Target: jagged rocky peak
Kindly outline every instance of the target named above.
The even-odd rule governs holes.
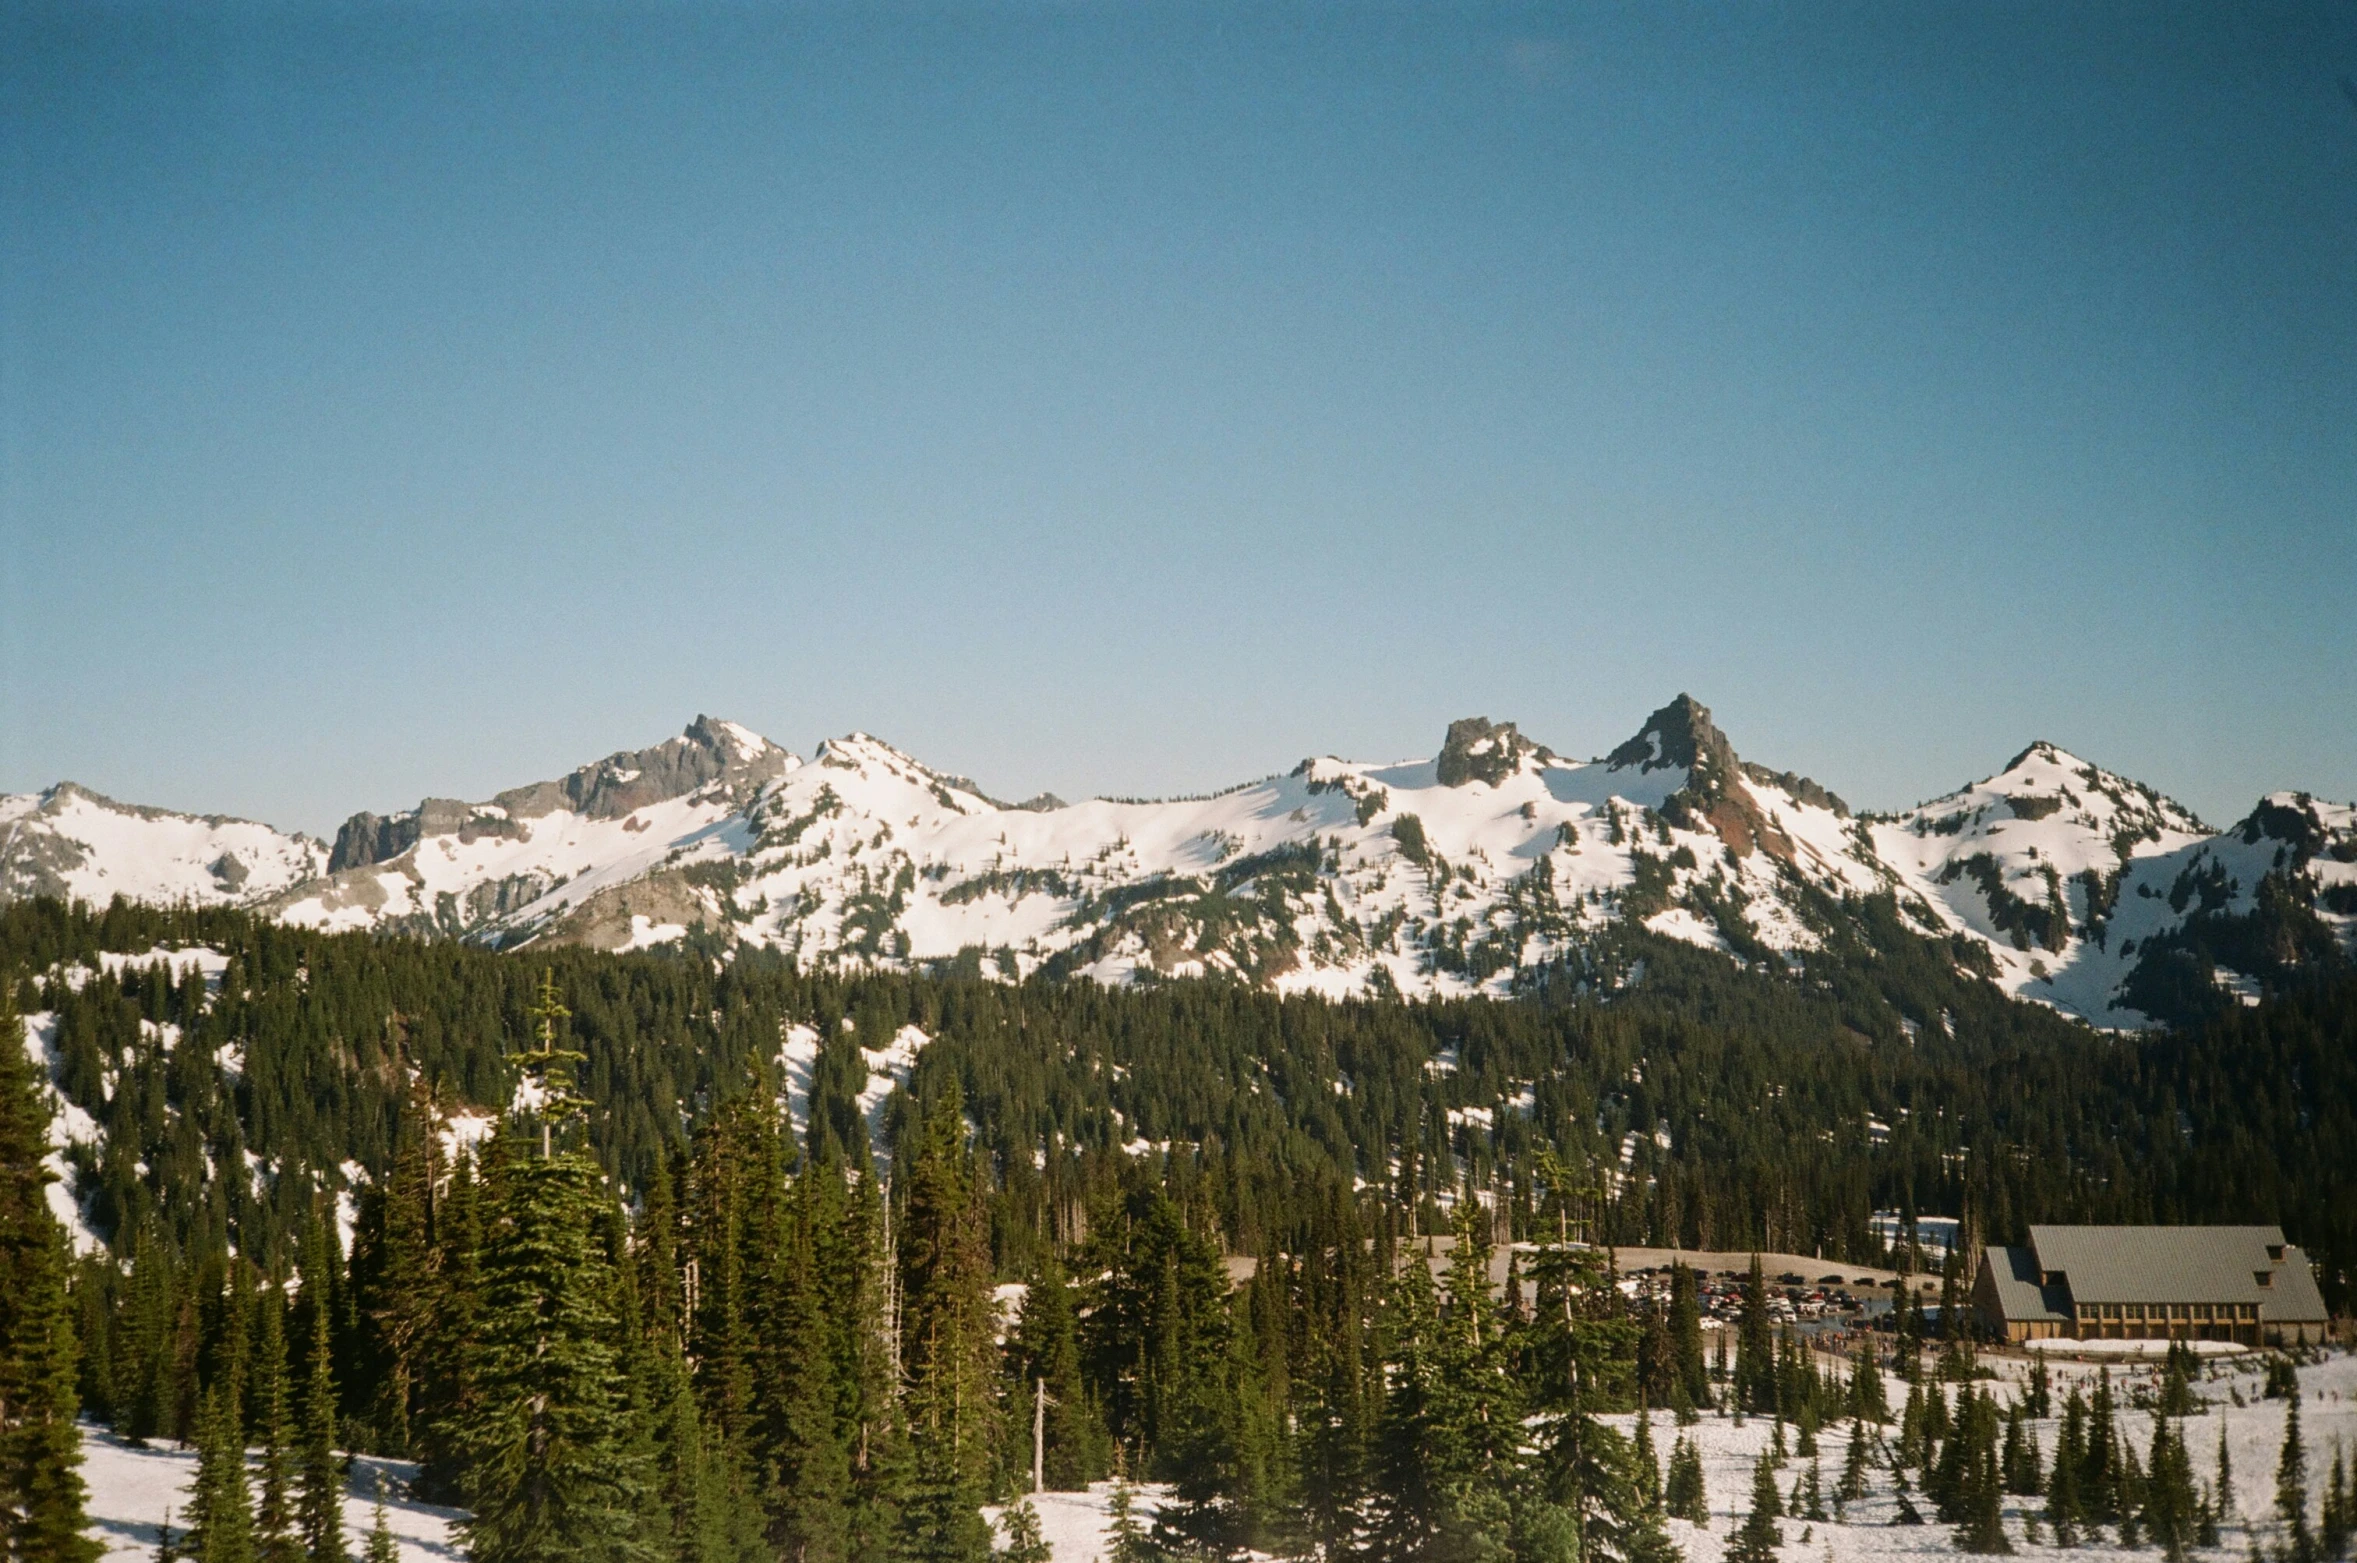
[[[1606,766],[1615,769],[1634,767],[1643,772],[1669,768],[1727,776],[1737,769],[1734,751],[1723,733],[1712,723],[1710,710],[1684,692],[1650,715],[1637,734],[1606,756]]]
[[[454,835],[467,842],[488,835],[517,835],[523,822],[564,810],[592,819],[620,819],[641,808],[719,785],[738,803],[749,802],[761,786],[788,772],[797,762],[787,751],[736,723],[699,715],[680,736],[637,751],[620,751],[556,779],[499,792],[487,805],[446,798],[425,798],[415,809],[384,817],[365,811],[352,815],[339,830],[329,861],[329,873],[388,862],[427,837]]]
[[[1546,749],[1521,736],[1514,723],[1493,723],[1485,717],[1468,717],[1451,722],[1436,763],[1435,778],[1442,786],[1459,787],[1476,780],[1495,786],[1516,772],[1525,757],[1548,758]]]
[[[544,782],[498,794],[492,801],[514,819],[532,819],[563,808],[592,819],[617,819],[647,805],[691,794],[720,781],[748,799],[761,785],[786,773],[792,758],[786,751],[733,722],[699,715],[679,737],[643,750],[619,752],[576,770],[560,781]]]

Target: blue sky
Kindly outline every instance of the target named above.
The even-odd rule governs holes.
[[[1428,754],[1453,715],[1509,718],[1564,752],[1602,753],[1679,689],[1710,703],[1742,751],[1883,807],[1946,791],[2044,736],[2231,820],[2266,788],[2357,792],[2357,105],[2357,7],[1949,6],[229,6],[60,5],[0,14],[0,790],[72,778],[124,798],[328,830],[349,810],[494,791],[723,713],[797,748],[861,727],[1005,795],[1188,792],[1287,767],[1305,753]]]

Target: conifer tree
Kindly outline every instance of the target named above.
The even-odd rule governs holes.
[[[2237,1518],[2238,1509],[2226,1422],[2222,1416],[2219,1421],[2214,1488],[2214,1505],[2221,1521]]]
[[[2118,1524],[2122,1509],[2119,1486],[2123,1474],[2122,1453],[2114,1416],[2114,1405],[2108,1369],[2102,1367],[2089,1408],[2079,1487],[2080,1515],[2090,1524]]]
[[[2086,1462],[2085,1405],[2075,1386],[2067,1398],[2056,1450],[2048,1475],[2045,1517],[2058,1548],[2075,1548],[2086,1513],[2079,1485]]]
[[[1658,1508],[1664,1503],[1663,1476],[1650,1430],[1650,1413],[1641,1407],[1636,1425],[1632,1453],[1632,1464],[1642,1497],[1648,1506]]]
[[[906,1418],[912,1481],[901,1511],[901,1552],[908,1563],[977,1563],[988,1556],[990,1538],[978,1509],[994,1438],[991,1382],[992,1341],[987,1237],[972,1158],[965,1143],[962,1098],[953,1084],[928,1110],[911,1163],[899,1247]]]
[[[255,1554],[246,1453],[237,1410],[239,1399],[235,1379],[222,1378],[205,1392],[199,1426],[198,1461],[190,1496],[186,1552],[194,1563],[254,1563]]]
[[[1843,1469],[1835,1494],[1835,1513],[1839,1518],[1849,1505],[1863,1501],[1867,1492],[1869,1441],[1864,1418],[1853,1418]]]
[[[2165,1550],[2172,1563],[2181,1563],[2195,1544],[2200,1526],[2200,1502],[2195,1486],[2190,1458],[2180,1430],[2173,1427],[2163,1409],[2156,1407],[2144,1483],[2141,1515],[2142,1529],[2151,1540]]]
[[[2143,1545],[2145,1476],[2131,1440],[2123,1436],[2119,1444],[2115,1493],[2116,1521],[2120,1545],[2133,1551]]]
[[[1117,1475],[1109,1501],[1108,1516],[1111,1545],[1106,1555],[1106,1563],[1161,1563],[1142,1523],[1135,1512],[1134,1490],[1124,1476]]]
[[[1861,1340],[1850,1377],[1847,1408],[1850,1415],[1883,1424],[1891,1419],[1885,1389],[1872,1344]]]
[[[1038,1513],[1028,1498],[1019,1500],[1004,1512],[1000,1521],[1006,1532],[1006,1543],[993,1552],[996,1563],[1053,1563],[1053,1550],[1044,1537]]]
[[[1667,1515],[1707,1527],[1709,1515],[1703,1468],[1698,1449],[1686,1435],[1680,1433],[1674,1445],[1665,1486],[1664,1508]]]
[[[2331,1464],[2320,1530],[2320,1546],[2327,1563],[2342,1563],[2349,1555],[2353,1530],[2357,1532],[2357,1513],[2352,1512],[2353,1501],[2348,1458],[2336,1437],[2334,1458]]]
[[[1702,1347],[1698,1285],[1693,1269],[1682,1262],[1672,1263],[1669,1325],[1672,1377],[1670,1408],[1677,1414],[1680,1425],[1689,1425],[1696,1419],[1695,1411],[1710,1404],[1710,1381]]]
[[[2000,1457],[2004,1492],[2026,1496],[2038,1494],[2043,1487],[2035,1441],[2028,1435],[2026,1403],[2017,1399],[2009,1409],[2005,1419],[2004,1445]]]
[[[337,1400],[331,1348],[332,1316],[327,1301],[329,1283],[324,1268],[327,1261],[314,1256],[304,1274],[304,1290],[311,1321],[311,1341],[300,1432],[298,1516],[307,1563],[345,1563],[348,1558],[343,1521],[344,1482],[342,1465],[337,1453]]]
[[[381,1475],[375,1481],[372,1523],[364,1548],[364,1563],[400,1563],[398,1545],[390,1529],[383,1482]]]
[[[1960,1526],[1955,1542],[1959,1550],[1979,1554],[2009,1554],[2014,1550],[2004,1527],[2002,1517],[2002,1483],[1996,1427],[1997,1419],[1993,1398],[1986,1393],[1976,1396],[1967,1393],[1952,1443],[1967,1450],[1959,1490],[1953,1500]]]
[[[1107,1465],[1106,1439],[1082,1377],[1071,1292],[1063,1269],[1050,1246],[1041,1253],[1008,1346],[1011,1373],[1021,1405],[1040,1410],[1042,1482],[1049,1490],[1080,1490],[1102,1475]],[[1030,1419],[1022,1419],[1025,1439],[1031,1432]]]
[[[99,1556],[97,1544],[85,1535],[75,1379],[77,1354],[67,1281],[69,1260],[65,1234],[48,1206],[47,1185],[55,1180],[45,1161],[51,1113],[39,1071],[27,1051],[12,978],[0,970],[0,1557],[84,1563]]]
[[[814,1172],[801,1178],[779,1210],[771,1244],[777,1264],[761,1314],[765,1329],[761,1428],[775,1464],[770,1489],[775,1496],[771,1536],[781,1554],[808,1563],[832,1563],[843,1556],[848,1542],[850,1468],[837,1423],[840,1394],[818,1259],[816,1229],[834,1213],[821,1194],[839,1192],[840,1185],[826,1173]]]
[[[476,1403],[454,1432],[472,1515],[462,1528],[475,1563],[635,1563],[646,1554],[637,1524],[646,1491],[621,1394],[610,1261],[596,1237],[607,1198],[596,1164],[561,1141],[585,1110],[571,1077],[580,1055],[564,1045],[554,979],[544,979],[536,1014],[536,1046],[517,1057],[537,1086],[540,1156],[511,1158],[500,1167],[482,1265],[481,1324],[469,1348]]]
[[[1813,1457],[1807,1470],[1796,1482],[1797,1498],[1793,1506],[1796,1516],[1813,1523],[1824,1522],[1829,1519],[1822,1492],[1820,1462]]]
[[[415,1428],[421,1472],[413,1486],[417,1496],[454,1503],[462,1490],[453,1438],[474,1407],[476,1399],[469,1376],[472,1353],[464,1347],[477,1333],[480,1306],[481,1184],[476,1157],[462,1152],[454,1157],[435,1223],[437,1281],[431,1335],[438,1348],[422,1355]],[[490,1154],[501,1154],[495,1142]]]
[[[1744,1287],[1741,1318],[1738,1326],[1734,1389],[1736,1402],[1745,1410],[1771,1415],[1778,1410],[1776,1368],[1763,1261],[1754,1253]]]
[[[284,1293],[275,1283],[264,1286],[259,1301],[256,1339],[251,1358],[252,1382],[248,1397],[262,1454],[255,1522],[256,1553],[260,1563],[299,1563],[302,1553],[294,1491],[295,1467],[288,1391]]]
[[[1756,1465],[1751,1509],[1733,1535],[1723,1556],[1727,1563],[1773,1563],[1783,1542],[1783,1533],[1777,1523],[1783,1509],[1769,1453],[1763,1451]]]
[[[2316,1540],[2308,1525],[2307,1465],[2300,1418],[2301,1397],[2296,1382],[2287,1398],[2285,1431],[2277,1468],[2275,1510],[2285,1536],[2280,1551],[2287,1563],[2314,1563],[2317,1556]]]

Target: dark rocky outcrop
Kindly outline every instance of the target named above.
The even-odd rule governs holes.
[[[1495,786],[1512,775],[1526,756],[1545,752],[1520,735],[1513,723],[1493,723],[1484,717],[1468,717],[1451,722],[1435,767],[1436,780],[1444,786],[1458,787],[1477,780]]]

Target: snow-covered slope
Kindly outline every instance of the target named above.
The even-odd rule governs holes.
[[[0,796],[0,901],[52,895],[103,905],[117,895],[148,903],[248,904],[324,872],[329,852],[318,840],[252,822],[121,804],[67,781],[39,793]]]
[[[1894,817],[1860,818],[1819,784],[1741,760],[1702,706],[1682,695],[1601,760],[1575,761],[1485,718],[1452,723],[1437,756],[1376,764],[1325,757],[1207,798],[1005,804],[862,733],[825,742],[808,763],[736,724],[700,717],[680,737],[474,804],[433,798],[394,816],[354,815],[330,851],[265,828],[124,809],[68,787],[6,804],[5,823],[43,817],[41,842],[4,861],[57,858],[67,819],[80,819],[75,877],[11,878],[11,891],[189,897],[196,830],[254,832],[239,886],[209,892],[308,926],[632,949],[688,938],[785,949],[808,965],[939,967],[1007,978],[1045,971],[1122,983],[1220,975],[1288,992],[1504,995],[1543,969],[1611,981],[1596,961],[1602,932],[1628,922],[1750,962],[1777,962],[1836,936],[1864,896],[1893,895],[1903,917],[2007,989],[2115,1027],[2183,1016],[2316,963],[2344,961],[2357,930],[2357,809],[2281,794],[2221,835],[2163,796],[2041,742],[1989,779]]]

